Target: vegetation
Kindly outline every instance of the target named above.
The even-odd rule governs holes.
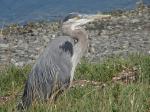
[[[150,56],[132,55],[125,59],[123,58],[117,57],[105,60],[103,63],[89,63],[86,61],[82,61],[80,65],[77,68],[75,75],[75,80],[85,80],[97,82],[101,82],[101,85],[92,85],[91,83],[79,85],[74,86],[68,90],[62,95],[58,99],[55,103],[39,104],[33,105],[29,110],[29,112],[149,112],[150,110]],[[0,112],[9,112],[16,111],[16,105],[20,98],[24,85],[26,79],[31,67],[27,66],[23,68],[19,68],[12,66],[7,68],[0,73]],[[131,68],[135,68],[132,73],[136,72],[137,78],[133,81],[125,82],[122,80],[117,81],[111,80],[115,77],[117,77],[123,72],[130,73],[124,70],[128,70]]]

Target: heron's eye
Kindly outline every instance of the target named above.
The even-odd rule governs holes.
[[[78,42],[78,38],[74,38],[74,43],[77,44]]]

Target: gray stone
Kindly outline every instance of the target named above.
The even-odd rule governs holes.
[[[1,42],[0,47],[1,48],[8,48],[9,46],[9,44],[2,44]]]

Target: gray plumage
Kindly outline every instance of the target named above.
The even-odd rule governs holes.
[[[19,103],[18,108],[19,109],[25,109],[29,107],[32,103],[34,101],[46,101],[50,99],[51,99],[55,100],[59,94],[69,87],[73,79],[75,69],[82,56],[86,50],[88,45],[88,36],[86,31],[82,28],[79,26],[85,24],[88,22],[92,21],[94,19],[88,18],[84,18],[81,15],[72,13],[64,19],[62,27],[62,32],[67,36],[61,36],[55,39],[51,42],[49,43],[47,47],[40,56],[37,60],[32,69],[29,75],[25,85],[24,92],[23,94],[21,103]],[[52,97],[55,92],[57,94],[52,98]]]
[[[32,69],[31,73],[29,74],[28,79],[25,86],[24,93],[22,98],[22,102],[25,107],[24,108],[28,107],[31,103],[34,98],[39,99],[45,101],[49,99],[53,93],[54,92],[59,89],[61,90],[59,91],[66,89],[68,86],[69,88],[70,80],[70,76],[72,65],[72,64],[70,61],[71,58],[73,53],[73,47],[74,43],[73,39],[72,39],[67,36],[63,36],[60,40],[60,38],[55,39],[53,42],[49,43],[47,47],[43,53],[36,62]]]

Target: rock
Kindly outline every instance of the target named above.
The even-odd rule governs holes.
[[[141,21],[138,19],[134,19],[130,21],[133,23],[137,23]]]
[[[33,33],[35,36],[38,35],[38,31],[34,29],[33,30],[32,29]]]
[[[25,64],[25,62],[18,62],[14,64],[15,66],[19,67],[23,67]]]
[[[55,39],[56,35],[54,34],[52,34],[51,37],[51,39]]]
[[[43,38],[47,44],[49,42],[49,38],[47,36],[43,36]]]
[[[90,53],[95,53],[95,51],[94,47],[90,47],[88,51]]]
[[[0,43],[0,48],[8,48],[9,46],[9,44],[4,44]]]

